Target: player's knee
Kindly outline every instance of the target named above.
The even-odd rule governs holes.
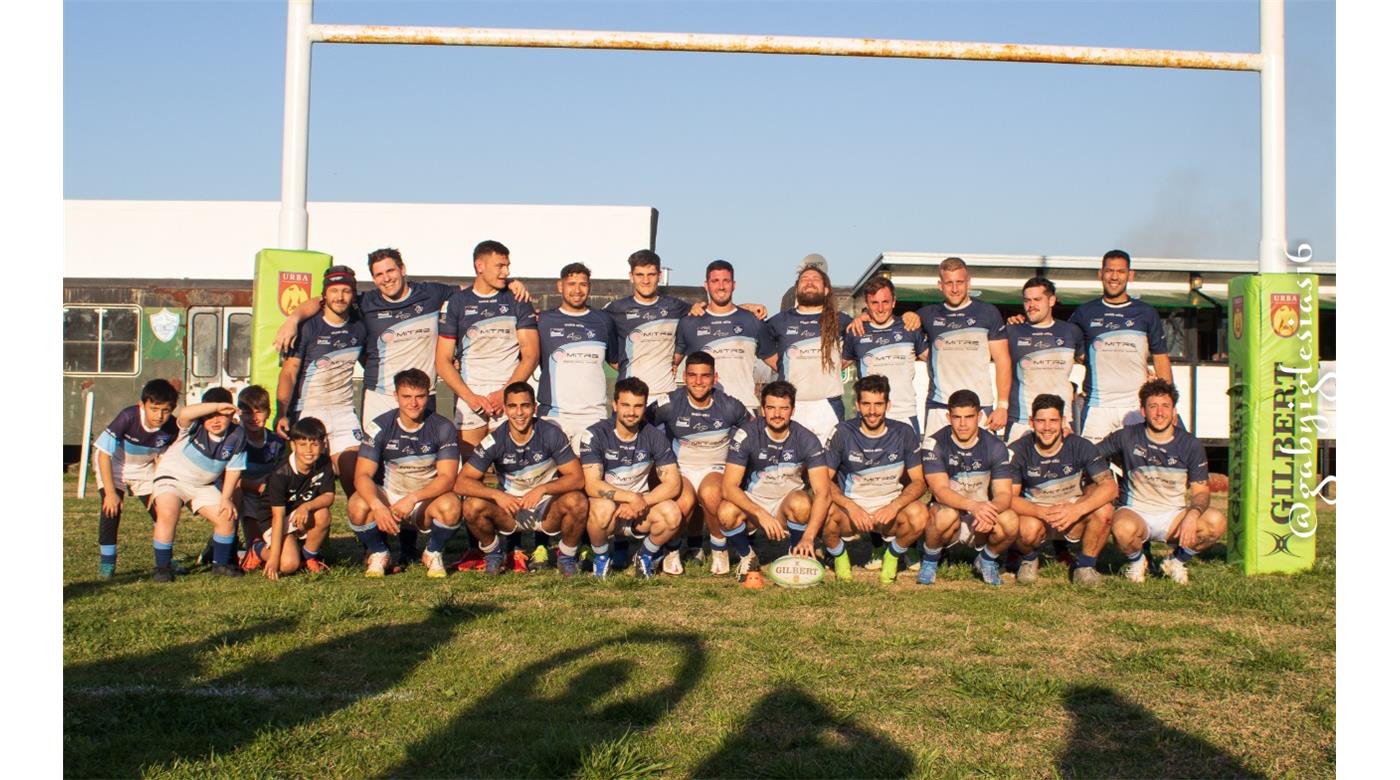
[[[810,515],[811,507],[811,499],[804,493],[799,491],[791,494],[785,502],[787,518],[793,521],[805,524]]]
[[[347,512],[352,522],[359,525],[368,514],[369,509],[368,504],[358,493],[354,493],[349,499],[347,503]]]
[[[1020,516],[1018,520],[1018,535],[1019,541],[1026,545],[1037,547],[1043,544],[1046,532],[1044,523],[1037,518],[1028,516]]]
[[[582,492],[572,491],[559,496],[554,499],[562,511],[576,519],[581,518],[587,514],[589,506],[588,499]]]
[[[737,506],[727,501],[722,501],[719,506],[716,514],[716,518],[721,528],[725,530],[732,530],[739,527],[745,520],[743,513]]]

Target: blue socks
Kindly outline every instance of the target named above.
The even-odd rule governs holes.
[[[1076,558],[1075,568],[1096,568],[1097,556],[1091,556],[1081,553]]]
[[[173,555],[173,543],[165,543],[157,541],[153,541],[155,564],[156,568],[170,568]]]
[[[987,549],[985,547],[979,554],[979,560],[989,562],[993,564],[998,563],[998,556],[994,556],[989,554]]]
[[[1128,563],[1135,563],[1143,557],[1143,550],[1139,549],[1138,551],[1132,554],[1126,556]]]
[[[748,555],[751,550],[750,540],[748,537],[745,526],[741,524],[737,527],[723,532],[736,553],[741,557]]]
[[[833,558],[839,557],[841,555],[845,552],[845,544],[844,540],[838,542],[837,547],[826,547],[826,553]]]
[[[941,560],[942,548],[931,548],[926,544],[921,545],[921,561],[926,562],[931,562],[936,564]]]
[[[901,556],[906,553],[908,548],[899,545],[897,541],[892,539],[888,543],[887,550],[896,557]]]
[[[224,535],[215,533],[212,537],[213,544],[212,557],[213,564],[218,565],[227,565],[232,557],[233,551],[233,545],[235,538],[234,534]]]
[[[1188,549],[1182,546],[1178,545],[1175,550],[1172,557],[1184,564],[1190,561],[1195,556],[1196,552]]]
[[[458,529],[457,525],[449,527],[440,525],[437,521],[433,521],[431,525],[429,541],[426,548],[428,552],[441,552],[448,542]]]
[[[805,531],[805,526],[797,525],[788,521],[787,526],[789,537],[789,548],[796,546],[800,542]]]
[[[115,565],[117,561],[117,544],[103,544],[99,546],[100,548],[100,563],[107,564]]]
[[[362,526],[350,525],[351,529],[364,547],[372,554],[388,553],[387,541],[383,533],[372,521]]]

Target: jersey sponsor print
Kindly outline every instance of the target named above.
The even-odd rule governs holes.
[[[886,417],[902,421],[920,417],[920,406],[914,390],[916,357],[927,349],[927,340],[921,330],[909,331],[900,318],[896,317],[882,327],[867,322],[864,334],[857,336],[849,331],[843,334],[843,359],[854,361],[860,378],[876,374],[885,376],[889,380],[890,394]]]
[[[743,466],[745,470],[743,485],[745,491],[764,501],[780,501],[791,492],[804,487],[806,474],[812,468],[826,467],[825,450],[815,435],[799,423],[790,421],[787,436],[780,440],[774,440],[769,435],[766,423],[759,418],[743,425],[734,434],[726,459],[727,464]]]
[[[684,386],[676,389],[647,411],[649,421],[663,430],[670,439],[678,463],[686,468],[724,465],[728,447],[735,429],[749,420],[750,416],[747,409],[740,401],[717,389],[711,395],[706,407],[697,407]]]
[[[341,408],[353,408],[353,376],[356,363],[363,360],[367,338],[365,322],[356,315],[340,325],[330,324],[322,314],[300,323],[296,344],[288,355],[299,360],[298,374],[289,408],[295,413],[306,409]]]
[[[750,409],[758,408],[759,403],[755,390],[754,371],[760,354],[766,355],[773,354],[777,348],[771,345],[771,334],[762,321],[749,311],[736,307],[732,312],[716,314],[708,310],[699,317],[686,316],[681,319],[677,328],[675,352],[685,356],[703,350],[714,357],[719,387]],[[684,371],[684,362],[677,370]]]
[[[956,442],[952,427],[945,427],[931,436],[931,445],[923,450],[923,463],[925,475],[940,473],[948,475],[951,487],[964,497],[976,501],[986,501],[991,499],[991,485],[994,480],[1013,478],[1013,472],[1006,444],[988,432],[978,428],[975,442],[966,449]]]
[[[619,377],[638,377],[647,384],[652,399],[668,393],[675,388],[673,357],[679,319],[691,309],[691,304],[674,297],[662,295],[650,303],[643,303],[630,296],[609,303],[604,309],[613,319]]]
[[[378,431],[370,440],[361,444],[358,457],[379,464],[376,480],[388,492],[400,497],[424,487],[435,478],[437,461],[449,460],[455,465],[459,456],[457,430],[452,421],[436,413],[430,413],[418,427],[410,429],[402,425],[398,410],[381,414],[373,421]]]
[[[1069,320],[1083,332],[1086,342],[1086,364],[1085,391],[1088,407],[1138,408],[1137,392],[1146,379],[1152,355],[1165,354],[1167,350],[1161,320],[1153,307],[1137,299],[1132,299],[1122,304],[1108,304],[1100,298],[1080,305]]]
[[[179,430],[174,415],[169,416],[162,425],[154,429],[145,427],[140,406],[131,406],[122,410],[94,441],[93,448],[111,457],[112,476],[118,489],[125,490],[125,485],[148,481],[154,477],[156,460],[178,438]],[[112,486],[103,485],[99,469],[98,482],[100,487],[110,490]]]
[[[501,389],[508,383],[520,360],[518,331],[538,329],[538,316],[531,303],[515,300],[508,291],[498,291],[486,297],[470,287],[455,292],[448,301],[439,325],[438,336],[454,343],[462,379],[475,394],[482,395]]]
[[[617,362],[611,316],[592,308],[574,315],[555,308],[541,313],[539,319],[541,350],[539,393],[540,417],[564,414],[607,416],[608,398],[604,365]]]
[[[1107,460],[1118,460],[1124,473],[1120,479],[1120,506],[1151,512],[1159,512],[1182,509],[1188,505],[1190,483],[1209,481],[1209,473],[1204,447],[1196,437],[1177,425],[1172,439],[1166,443],[1157,443],[1148,438],[1146,423],[1137,423],[1115,431],[1098,444],[1098,451]]]
[[[1012,364],[1012,380],[1008,413],[1008,423],[1029,423],[1032,403],[1038,394],[1058,395],[1064,402],[1064,415],[1073,415],[1073,386],[1070,380],[1070,373],[1077,357],[1083,356],[1083,335],[1077,327],[1059,320],[1052,320],[1041,327],[1027,322],[1005,327]]]
[[[1074,434],[1064,436],[1058,449],[1053,455],[1045,455],[1037,448],[1033,432],[1012,443],[1009,448],[1013,471],[1013,490],[1032,503],[1046,506],[1072,502],[1084,495],[1085,487],[1100,475],[1109,471],[1108,465],[1094,444]]]
[[[393,378],[397,372],[417,367],[435,381],[435,354],[440,312],[446,302],[460,288],[434,282],[414,281],[409,283],[404,297],[396,301],[387,300],[378,289],[362,292],[357,300],[366,326],[367,350],[365,364],[365,388],[387,395],[394,393]]]
[[[535,488],[555,479],[561,466],[577,459],[566,434],[556,425],[537,419],[524,443],[516,441],[508,422],[501,424],[474,448],[468,460],[469,464],[483,474],[494,465],[503,490],[513,496],[523,496]]]
[[[803,314],[794,309],[772,315],[765,323],[769,332],[768,351],[758,353],[762,359],[775,354],[779,355],[779,371],[781,378],[797,386],[797,401],[809,401],[840,397],[843,392],[840,369],[842,340],[838,337],[830,349],[832,369],[823,368],[821,344],[820,313]],[[841,311],[838,318],[839,332],[844,333],[852,318]]]
[[[859,418],[844,421],[838,425],[828,448],[827,462],[842,493],[870,512],[876,510],[897,498],[904,486],[903,480],[907,470],[921,464],[918,437],[911,425],[892,419],[886,419],[884,431],[878,436],[872,437],[865,434]]]
[[[1006,339],[1004,321],[996,308],[985,302],[969,299],[956,309],[948,307],[946,303],[929,304],[918,311],[922,329],[929,343],[930,388],[926,406],[946,405],[948,397],[958,390],[969,389],[976,393],[983,406],[991,405],[994,399],[994,390],[988,366],[990,359],[990,342]]]
[[[643,423],[636,434],[628,440],[619,434],[612,419],[598,421],[587,429],[580,441],[580,459],[584,466],[599,465],[603,467],[605,482],[615,487],[637,493],[645,493],[648,488],[648,478],[654,468],[675,464],[677,460],[665,435],[653,425]]]

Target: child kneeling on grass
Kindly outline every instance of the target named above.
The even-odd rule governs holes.
[[[261,565],[267,579],[275,580],[282,574],[294,574],[304,565],[311,573],[321,573],[329,568],[321,558],[320,548],[330,533],[330,509],[335,497],[335,476],[327,450],[325,425],[316,417],[306,417],[297,421],[289,431],[290,455],[269,476],[265,493],[271,517],[267,527],[261,529],[260,538],[253,542],[243,562],[243,569],[250,571]]]

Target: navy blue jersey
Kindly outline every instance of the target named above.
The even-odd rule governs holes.
[[[1204,447],[1196,437],[1178,425],[1171,441],[1162,445],[1148,438],[1146,423],[1136,423],[1115,431],[1098,444],[1098,451],[1106,460],[1118,462],[1124,472],[1120,480],[1120,505],[1149,512],[1158,512],[1185,508],[1189,502],[1189,484],[1208,481],[1209,473]]]
[[[1063,437],[1061,446],[1054,455],[1044,456],[1037,447],[1033,431],[1012,443],[1009,448],[1013,471],[1013,490],[1032,503],[1040,505],[1052,505],[1071,502],[1084,495],[1085,488],[1100,475],[1109,471],[1108,465],[1094,444],[1079,436],[1071,434]]]
[[[921,464],[919,438],[911,425],[892,419],[886,419],[884,433],[872,439],[863,431],[860,418],[843,421],[838,425],[828,446],[827,463],[841,492],[867,509],[877,509],[893,501],[904,488],[903,478],[908,470]]]
[[[457,291],[450,297],[439,324],[438,337],[453,342],[462,379],[475,394],[484,395],[502,388],[508,383],[520,361],[518,331],[538,329],[538,317],[531,303],[516,300],[506,289],[485,297],[469,287]]]
[[[378,431],[373,438],[361,444],[358,457],[380,465],[380,473],[376,475],[385,490],[397,496],[402,496],[424,487],[436,477],[436,465],[438,461],[449,460],[455,465],[459,456],[458,440],[456,427],[452,421],[436,413],[430,413],[418,428],[410,431],[402,426],[397,409],[376,417],[373,422]]]
[[[946,405],[948,396],[963,388],[975,392],[983,405],[991,405],[995,396],[989,369],[991,342],[1006,338],[1003,318],[993,305],[968,298],[957,310],[944,303],[927,304],[917,312],[930,347],[929,354],[930,385],[927,406]]]
[[[367,341],[364,382],[365,389],[385,394],[393,394],[393,378],[396,373],[412,368],[421,369],[435,382],[435,355],[440,310],[458,287],[434,282],[414,281],[406,284],[407,292],[401,300],[389,302],[377,288],[359,294],[358,302],[366,325]]]
[[[734,430],[751,418],[748,410],[741,402],[718,389],[713,390],[707,407],[697,407],[685,387],[678,387],[658,403],[648,408],[648,420],[663,430],[670,439],[678,463],[686,468],[723,465]]]
[[[1077,357],[1083,356],[1083,334],[1078,328],[1066,322],[1053,319],[1042,327],[1026,322],[1005,327],[1012,364],[1012,380],[1009,403],[1008,423],[1028,423],[1032,404],[1036,396],[1042,394],[1056,395],[1064,399],[1064,416],[1071,416],[1073,407],[1073,387],[1069,376]]]
[[[617,362],[611,315],[590,308],[579,314],[570,314],[556,308],[541,313],[539,320],[541,351],[539,393],[540,417],[562,414],[607,416],[609,406],[604,365]]]
[[[779,373],[781,378],[795,385],[797,389],[797,401],[805,401],[838,398],[843,394],[840,368],[842,340],[839,334],[830,349],[831,369],[824,368],[822,362],[820,313],[802,314],[796,308],[770,316],[766,322],[770,343],[767,350],[759,353],[760,358],[766,358],[774,354],[779,354]],[[852,320],[850,316],[840,311],[838,319],[839,332],[843,333]]]
[[[286,459],[268,476],[265,497],[269,507],[283,507],[289,512],[301,505],[328,493],[333,495],[336,488],[336,481],[330,458],[323,453],[309,468],[305,474],[297,471],[294,457]]]
[[[920,417],[920,405],[915,395],[914,384],[917,356],[925,351],[928,341],[921,330],[910,331],[904,325],[901,318],[896,317],[881,327],[867,321],[864,334],[859,336],[844,331],[843,344],[843,359],[855,361],[859,378],[871,375],[883,375],[890,381],[890,395],[886,416],[901,421]]]
[[[677,326],[675,352],[687,356],[697,351],[705,351],[714,357],[718,383],[727,393],[752,410],[760,405],[755,390],[754,371],[759,355],[773,354],[776,350],[771,341],[771,335],[762,321],[749,311],[736,307],[733,311],[719,315],[708,310],[699,317],[684,316]]]
[[[220,483],[226,471],[240,472],[246,468],[247,459],[245,431],[242,426],[231,424],[224,434],[216,437],[208,432],[204,425],[205,419],[201,418],[179,432],[179,436],[162,457],[156,469],[156,479],[172,477],[185,484],[198,486]]]
[[[643,423],[636,435],[630,440],[624,439],[618,434],[613,419],[607,419],[589,426],[580,440],[580,459],[584,466],[599,465],[603,467],[605,481],[610,485],[639,494],[647,490],[649,476],[654,468],[676,464],[676,458],[665,435],[653,425]]]
[[[1137,299],[1130,299],[1122,304],[1108,304],[1101,298],[1079,305],[1069,320],[1083,332],[1087,345],[1085,393],[1089,407],[1138,408],[1137,392],[1147,379],[1147,371],[1152,355],[1166,354],[1167,348],[1160,318],[1153,307]]]
[[[533,489],[556,478],[559,466],[577,460],[567,436],[556,424],[536,419],[531,428],[530,437],[523,443],[516,442],[512,435],[509,422],[502,423],[475,448],[467,460],[471,466],[484,474],[493,465],[502,482],[502,490],[513,496],[524,496]]]
[[[653,398],[669,393],[675,388],[673,358],[677,328],[680,318],[690,310],[691,304],[674,297],[662,295],[648,304],[640,303],[632,296],[612,301],[604,309],[613,319],[619,377],[637,377],[646,383]]]
[[[247,430],[243,429],[245,433],[245,450],[247,454],[246,466],[242,475],[242,479],[256,482],[264,480],[276,469],[286,446],[286,442],[274,433],[264,429],[262,445],[255,445],[247,435]]]
[[[322,313],[300,323],[296,344],[288,356],[300,361],[289,409],[295,413],[309,409],[338,408],[353,408],[354,401],[352,384],[355,364],[363,359],[367,338],[367,330],[364,322],[357,314],[340,325],[330,324]]]
[[[156,460],[177,438],[179,431],[174,414],[169,416],[162,425],[154,429],[147,428],[144,424],[140,405],[124,408],[99,435],[93,445],[95,449],[108,455],[111,459],[112,477],[117,484],[115,489],[124,490],[124,485],[149,481],[154,477]],[[100,470],[98,476],[99,486],[110,491],[114,486],[101,485]]]
[[[978,428],[976,439],[970,448],[964,449],[955,440],[952,427],[948,426],[933,434],[931,445],[923,450],[924,475],[940,473],[946,474],[954,490],[963,497],[976,501],[990,501],[992,481],[1015,478],[1006,445],[991,433]]]
[[[799,423],[790,421],[787,436],[778,442],[770,438],[765,420],[755,419],[741,426],[734,434],[725,464],[743,466],[746,471],[742,485],[745,491],[765,501],[780,501],[791,492],[804,487],[807,472],[815,468],[827,468],[824,448],[815,435]]]

